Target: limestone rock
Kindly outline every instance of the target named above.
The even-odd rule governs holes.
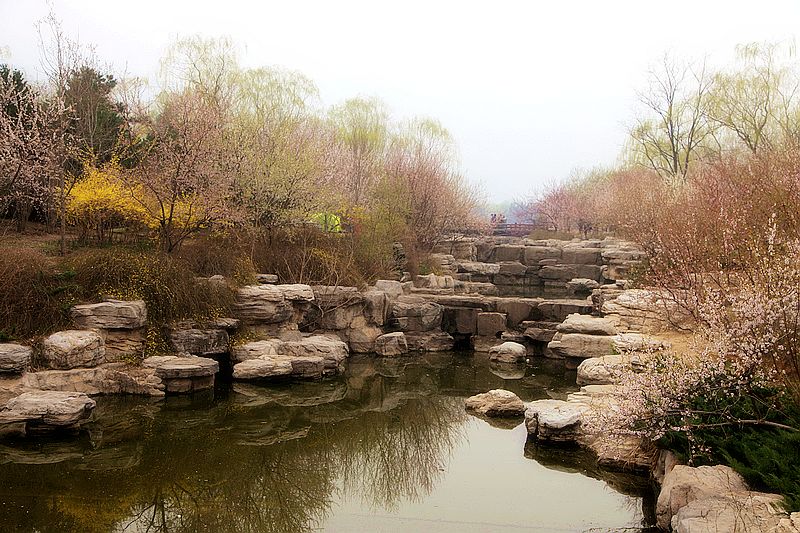
[[[214,377],[220,367],[214,359],[192,356],[154,356],[143,360],[143,366],[155,369],[155,374],[162,379],[166,392],[183,393],[212,388],[214,384]]]
[[[782,499],[779,495],[751,492],[733,493],[727,497],[713,497],[695,500],[682,507],[671,519],[673,533],[742,532],[761,532],[784,533],[800,531],[789,519],[783,526],[781,522],[782,514],[777,510]]]
[[[672,519],[682,508],[695,501],[728,495],[733,492],[747,492],[747,487],[742,477],[731,468],[723,465],[693,467],[682,465],[676,465],[670,472],[665,475],[662,487],[657,500],[656,509],[657,524],[661,529],[666,529],[670,526]]]
[[[580,363],[577,369],[577,376],[576,380],[578,385],[596,385],[613,384],[618,383],[621,376],[628,371],[637,371],[641,370],[643,366],[643,362],[638,355],[608,355],[604,356],[586,359]]]
[[[581,419],[587,407],[581,404],[559,400],[546,399],[538,400],[528,403],[525,413],[525,422],[529,435],[541,441],[562,442],[577,442],[581,436]]]
[[[263,340],[250,342],[242,345],[234,346],[231,351],[231,360],[236,363],[259,358],[266,356],[278,355],[278,348],[282,345],[282,341],[275,339]]]
[[[516,342],[505,342],[489,349],[489,356],[491,361],[495,361],[509,363],[524,361],[526,354],[526,347]]]
[[[284,297],[283,291],[274,285],[250,285],[238,289],[234,306],[236,313],[243,319],[250,322],[271,323],[285,322],[293,316],[293,307]]]
[[[310,302],[314,300],[314,293],[312,289],[309,285],[301,284],[283,284],[274,286],[281,291],[285,300],[292,302]]]
[[[562,253],[561,248],[544,246],[525,246],[523,261],[527,266],[534,266],[539,265],[540,261],[547,259],[552,259],[556,260],[560,259]]]
[[[596,280],[585,278],[576,278],[567,282],[567,292],[571,295],[576,295],[587,296],[591,294],[593,290],[599,288],[600,284]]]
[[[263,284],[277,284],[279,280],[277,275],[273,274],[266,274],[262,273],[260,274],[256,274],[256,279],[258,283]]]
[[[439,331],[432,331],[430,332],[405,332],[405,335],[409,351],[440,352],[452,350],[454,345],[454,340],[452,336],[447,333]]]
[[[399,296],[392,306],[392,316],[399,329],[406,331],[429,331],[437,329],[441,326],[442,320],[442,306],[436,303],[427,300],[419,296]]]
[[[600,357],[614,353],[614,336],[600,335],[592,335],[577,333],[570,333],[568,334],[563,334],[560,338],[556,338],[548,344],[548,348],[556,354],[563,357],[582,358]]]
[[[467,261],[462,261],[459,265],[459,271],[472,274],[476,274],[484,276],[491,276],[500,272],[500,265],[495,263],[487,263]]]
[[[255,359],[249,359],[234,365],[233,370],[233,379],[248,380],[267,378],[282,377],[291,375],[293,369],[290,358],[283,356],[265,356]]]
[[[226,330],[222,329],[206,329],[188,328],[186,329],[174,329],[169,334],[169,339],[172,346],[177,352],[186,352],[194,355],[201,356],[225,354],[229,349],[229,336]]]
[[[75,325],[80,328],[119,329],[136,329],[145,326],[147,316],[145,302],[141,300],[131,301],[124,301],[111,299],[98,303],[73,306],[70,311],[71,317]]]
[[[379,327],[363,325],[363,326],[349,329],[346,334],[350,350],[355,353],[370,353],[375,351],[376,345],[376,340],[384,333]]]
[[[405,336],[402,332],[396,332],[382,335],[375,340],[375,352],[380,355],[385,356],[395,356],[404,354],[409,351],[408,345]]]
[[[136,365],[130,365],[122,363],[108,363],[92,368],[80,368],[69,370],[50,370],[25,373],[22,378],[22,386],[26,389],[32,389],[74,392],[80,392],[88,394],[132,394],[154,396],[164,396],[164,385],[162,379],[155,374],[155,369]]]
[[[0,343],[0,373],[18,373],[23,372],[28,366],[31,358],[32,348],[14,343]]]
[[[485,312],[477,314],[477,335],[495,336],[505,331],[506,327],[506,315],[501,313]]]
[[[386,293],[387,297],[393,300],[396,299],[404,294],[403,288],[402,284],[398,281],[390,280],[377,280],[374,285],[375,288]]]
[[[503,389],[495,389],[485,393],[480,394],[470,397],[465,400],[465,408],[469,411],[473,411],[481,415],[492,417],[508,417],[521,416],[525,411],[525,406],[521,399],[514,393]]]
[[[95,407],[96,402],[83,393],[52,391],[29,391],[11,399],[0,412],[0,422],[4,419],[21,419],[30,425],[35,425],[39,429],[55,429],[73,426],[87,420]]]
[[[455,286],[455,282],[452,276],[438,276],[432,273],[427,275],[417,275],[414,280],[414,285],[419,288],[434,289],[453,289]]]
[[[577,333],[591,335],[615,335],[617,332],[615,321],[613,319],[597,317],[574,313],[567,316],[565,321],[556,327],[557,331],[567,334],[570,333]]]
[[[93,367],[104,362],[105,358],[105,346],[101,335],[94,331],[84,330],[65,330],[51,335],[45,339],[42,344],[44,360],[48,367],[55,369],[70,369],[78,367]]]

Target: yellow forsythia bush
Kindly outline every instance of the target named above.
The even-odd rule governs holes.
[[[82,239],[86,240],[92,237],[101,242],[110,241],[112,237],[112,230],[119,228],[137,229],[145,225],[147,214],[145,210],[136,198],[139,191],[127,187],[119,178],[119,165],[113,161],[100,168],[86,164],[81,178],[71,190],[68,201],[67,214],[69,222],[80,229]]]

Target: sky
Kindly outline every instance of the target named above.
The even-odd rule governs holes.
[[[36,24],[52,7],[68,34],[96,47],[96,53],[118,73],[155,79],[163,52],[176,38],[199,34],[209,37],[230,37],[240,46],[243,67],[277,66],[301,72],[315,81],[326,106],[357,96],[377,96],[385,102],[399,121],[419,116],[435,117],[449,130],[458,145],[461,169],[469,180],[482,186],[490,203],[520,199],[578,170],[616,164],[627,137],[627,129],[638,113],[637,91],[646,88],[648,71],[666,54],[722,65],[732,60],[736,44],[758,41],[793,41],[800,30],[800,0],[671,0],[667,3],[632,0],[481,1],[409,0],[401,2],[341,0],[224,1],[138,0],[131,2],[109,0],[0,0],[0,59],[24,70],[31,79],[41,78]]]

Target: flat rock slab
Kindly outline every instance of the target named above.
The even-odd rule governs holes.
[[[93,367],[105,362],[105,346],[103,338],[97,332],[88,330],[68,330],[55,333],[44,339],[42,343],[42,354],[47,367],[55,369],[71,369],[79,367]]]
[[[89,418],[97,403],[87,395],[75,392],[47,391],[30,391],[11,399],[0,412],[0,420],[23,420],[29,424],[34,424],[43,428],[49,427],[55,429],[73,426]]]
[[[32,350],[30,347],[14,343],[0,343],[0,373],[21,373],[26,369],[30,361]]]
[[[251,342],[234,348],[232,352],[234,361],[233,374],[234,379],[246,380],[276,378],[290,376],[307,379],[314,379],[340,371],[348,355],[348,347],[343,341],[320,335],[314,335],[294,341],[284,341],[277,339],[271,339]]]
[[[145,301],[139,300],[132,301],[112,300],[107,300],[99,303],[79,305],[73,307],[70,311],[71,317],[75,325],[81,328],[120,329],[136,329],[145,326],[147,317]]]
[[[525,422],[529,435],[539,440],[557,442],[577,442],[581,436],[581,421],[587,407],[581,404],[559,400],[544,399],[528,403],[525,413]]]
[[[470,397],[465,400],[465,407],[467,411],[472,411],[481,415],[491,417],[511,417],[522,416],[525,411],[525,406],[521,399],[513,392],[502,389],[495,389],[487,392]]]
[[[548,344],[548,348],[557,355],[562,357],[579,358],[584,359],[594,357],[600,357],[614,354],[615,350],[614,343],[616,336],[610,335],[592,335],[581,333],[566,333],[556,337]]]
[[[565,320],[556,327],[557,331],[565,334],[570,333],[576,333],[594,335],[615,335],[617,332],[616,321],[610,318],[602,318],[574,313],[567,316]]]
[[[164,380],[175,379],[195,378],[212,376],[219,371],[219,363],[213,359],[193,356],[188,357],[174,356],[154,356],[148,358],[143,361],[143,365],[155,369],[155,373]]]
[[[233,370],[233,378],[243,380],[267,379],[271,378],[286,377],[292,374],[293,368],[291,358],[285,356],[271,355],[269,356],[264,356],[254,359],[249,359],[234,365]]]

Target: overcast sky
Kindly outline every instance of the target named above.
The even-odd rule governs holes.
[[[154,79],[164,48],[179,35],[230,36],[241,46],[243,66],[275,65],[300,71],[316,81],[326,106],[357,95],[379,96],[400,119],[423,115],[437,118],[451,131],[459,146],[462,170],[473,181],[482,182],[491,201],[511,200],[525,195],[548,182],[567,177],[573,169],[614,164],[626,139],[626,128],[636,113],[636,90],[645,86],[647,70],[668,51],[677,56],[708,57],[713,64],[729,61],[738,42],[793,40],[800,27],[800,0],[672,0],[665,2],[599,0],[507,1],[470,1],[408,0],[401,2],[319,0],[246,1],[108,0],[53,0],[52,7],[70,34],[96,46],[98,55],[120,72]],[[44,0],[0,0],[0,44],[3,58],[36,79],[39,57],[34,23],[50,10]]]

